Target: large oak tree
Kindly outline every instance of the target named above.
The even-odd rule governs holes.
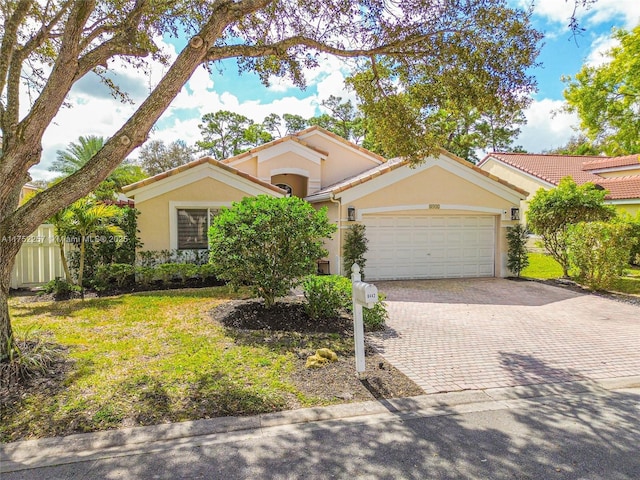
[[[7,303],[11,271],[23,236],[28,235],[57,211],[89,193],[137,147],[144,142],[153,126],[198,67],[236,57],[240,70],[257,72],[264,81],[275,75],[289,75],[299,86],[304,83],[303,69],[317,66],[324,54],[366,60],[365,71],[373,65],[378,74],[360,81],[364,104],[380,118],[394,138],[403,140],[399,151],[409,154],[434,150],[442,141],[424,125],[415,124],[415,105],[395,101],[397,90],[409,87],[421,97],[450,95],[452,103],[459,99],[494,104],[501,100],[495,96],[525,94],[532,88],[532,80],[524,72],[534,61],[539,35],[531,28],[527,12],[510,8],[505,0],[420,0],[397,2],[378,0],[274,0],[213,0],[196,2],[185,0],[12,0],[0,2],[0,124],[2,139],[0,164],[0,362],[15,347]],[[28,170],[41,161],[43,134],[66,103],[73,85],[92,72],[99,74],[116,95],[126,95],[107,73],[117,58],[129,62],[133,68],[143,68],[147,58],[165,59],[155,39],[172,35],[188,37],[186,45],[173,61],[167,63],[166,73],[124,124],[84,166],[64,180],[34,196],[21,206],[18,202],[21,186],[30,179]],[[417,76],[423,84],[419,89],[411,79]],[[383,109],[372,105],[383,100]],[[508,60],[509,73],[501,64]]]

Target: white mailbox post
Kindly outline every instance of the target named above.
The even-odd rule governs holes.
[[[358,374],[365,372],[364,332],[363,323],[363,306],[369,308],[373,308],[378,301],[378,292],[376,286],[361,281],[360,265],[353,264],[352,269],[352,289],[353,309],[354,331],[354,336],[356,363],[356,370]]]

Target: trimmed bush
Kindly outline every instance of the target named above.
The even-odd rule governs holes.
[[[519,278],[521,271],[529,265],[528,250],[526,245],[527,239],[527,228],[521,224],[517,224],[507,228],[508,255],[507,264],[507,268]]]
[[[363,281],[365,278],[364,271],[366,263],[365,254],[368,250],[367,244],[368,240],[365,235],[366,229],[365,225],[361,224],[356,224],[349,227],[346,232],[343,250],[343,255],[344,273],[345,277],[350,278],[351,274],[351,268],[355,262],[359,265]]]
[[[613,223],[601,222],[581,222],[569,228],[567,236],[568,251],[570,263],[577,271],[577,280],[593,290],[601,290],[609,288],[615,279],[622,274],[624,269],[628,264],[630,249],[635,240],[629,237],[630,228],[628,224],[617,222]]]
[[[306,302],[305,308],[310,318],[333,318],[338,316],[342,309],[352,316],[353,312],[352,295],[352,285],[350,279],[338,275],[320,276],[313,275],[306,278],[303,285]],[[382,329],[388,317],[384,295],[379,293],[378,300],[373,309],[363,308],[363,322],[366,329],[371,331]]]
[[[351,282],[347,279],[343,277],[335,275],[324,276],[312,275],[305,278],[303,284],[305,300],[306,298],[305,309],[306,313],[313,319],[326,318],[334,318],[340,315],[341,310],[348,310],[348,305],[351,301]]]
[[[210,259],[219,278],[228,281],[234,286],[248,285],[255,295],[264,299],[265,308],[272,307],[276,298],[284,296],[306,276],[317,270],[317,259],[324,257],[327,253],[322,241],[336,231],[336,226],[328,221],[326,207],[316,211],[308,202],[296,197],[277,198],[264,195],[245,198],[228,209],[223,209],[215,218],[209,232]]]

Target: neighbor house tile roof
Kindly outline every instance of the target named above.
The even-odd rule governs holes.
[[[384,163],[359,174],[329,186],[307,197],[307,200],[313,201],[330,193],[336,194],[371,180],[377,177],[388,173],[398,168],[409,165],[409,161],[398,158],[388,160]],[[477,172],[484,176],[500,183],[524,195],[529,194],[526,191],[481,169],[467,161],[454,155],[442,148],[439,153]]]
[[[599,185],[610,192],[605,198],[613,200],[640,198],[640,176],[626,176],[611,178],[604,178],[591,171],[624,166],[633,165],[638,162],[638,155],[632,155],[620,157],[582,156],[542,154],[504,153],[490,153],[479,163],[479,167],[491,158],[495,159],[553,185],[558,185],[562,178],[569,176],[579,185],[589,182]]]
[[[597,170],[601,169],[622,167],[629,166],[640,166],[640,155],[635,154],[619,157],[614,157],[600,158],[596,160],[586,161],[583,166],[584,170]]]
[[[207,163],[244,178],[261,186],[282,194],[287,192],[267,182],[265,182],[251,175],[216,160],[210,157],[203,157],[183,165],[129,185],[122,188],[123,192],[127,193],[139,188],[146,186],[188,170],[200,165]]]

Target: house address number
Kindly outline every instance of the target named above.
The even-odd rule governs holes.
[[[440,204],[429,204],[429,209],[440,209]]]

